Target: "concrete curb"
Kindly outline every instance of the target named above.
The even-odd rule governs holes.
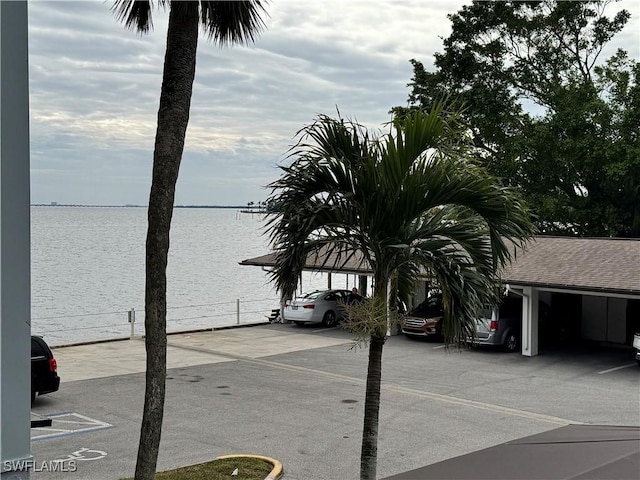
[[[186,330],[172,331],[166,332],[167,337],[174,335],[219,331],[268,325],[271,323],[267,321],[260,321],[262,322],[257,322],[234,324],[223,326],[200,328]],[[56,349],[88,345],[125,341],[132,340],[144,340],[144,334],[138,334],[134,337],[128,336],[122,336],[107,338],[89,340],[59,344],[49,344],[51,349]]]
[[[265,479],[266,480],[276,480],[281,479],[284,473],[282,463],[272,458],[260,455],[238,454],[233,455],[226,455],[217,457],[216,460],[226,459],[233,458],[253,458],[262,460],[273,465],[273,469]]]

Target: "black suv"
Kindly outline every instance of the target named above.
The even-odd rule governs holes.
[[[60,379],[57,373],[57,363],[51,350],[42,337],[33,335],[31,337],[31,403],[32,405],[37,395],[41,395],[54,392],[59,389]]]

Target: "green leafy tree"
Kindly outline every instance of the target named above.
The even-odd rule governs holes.
[[[474,333],[473,320],[479,306],[495,301],[498,271],[510,258],[507,240],[518,245],[533,233],[528,212],[513,190],[501,184],[468,158],[468,143],[457,113],[448,113],[443,104],[438,104],[428,113],[418,111],[393,124],[391,133],[372,138],[366,129],[353,122],[321,116],[316,121],[299,132],[299,141],[292,151],[293,164],[283,167],[283,176],[271,184],[272,194],[267,203],[272,207],[268,230],[277,258],[272,277],[284,298],[291,298],[308,255],[325,254],[343,259],[360,254],[373,270],[374,288],[370,317],[379,320],[360,323],[359,337],[368,336],[369,352],[361,459],[361,479],[376,478],[378,426],[382,356],[388,325],[380,320],[379,310],[394,303],[389,294],[392,283],[404,290],[427,272],[435,278],[442,290],[446,308],[444,330],[449,342],[461,342]]]
[[[428,108],[445,94],[457,98],[467,107],[464,114],[484,165],[507,184],[519,187],[535,215],[538,229],[542,233],[590,236],[640,236],[640,137],[638,130],[640,111],[639,63],[620,50],[606,62],[600,62],[601,52],[614,35],[622,30],[630,16],[624,9],[609,18],[604,14],[609,1],[535,1],[474,2],[451,15],[452,33],[444,42],[444,52],[436,54],[435,71],[426,71],[422,62],[411,60],[414,70],[407,107],[396,107],[393,111],[400,116],[414,108]]]
[[[145,315],[146,377],[145,402],[135,476],[137,480],[154,478],[162,427],[166,381],[166,270],[169,247],[169,235],[174,203],[175,191],[189,117],[193,83],[195,75],[198,30],[200,26],[213,42],[220,45],[249,43],[264,26],[261,16],[264,10],[260,0],[240,1],[176,1],[160,0],[156,3],[163,8],[169,8],[167,39],[153,160],[152,184],[149,199],[146,250]],[[152,25],[152,1],[117,0],[112,7],[118,19],[124,22],[127,27],[146,34]]]

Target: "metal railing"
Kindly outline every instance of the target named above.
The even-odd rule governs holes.
[[[128,310],[120,310],[107,312],[61,315],[32,317],[32,333],[44,336],[50,345],[57,346],[65,344],[119,338],[134,338],[137,334],[142,335],[144,327],[144,307],[133,307]],[[192,330],[205,330],[244,324],[268,322],[273,308],[278,306],[279,301],[273,297],[263,299],[238,299],[231,301],[167,307],[167,333],[173,333]]]

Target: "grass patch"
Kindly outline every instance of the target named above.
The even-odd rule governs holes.
[[[272,470],[274,466],[270,463],[258,458],[237,457],[233,458],[219,459],[204,463],[156,473],[155,480],[263,480]],[[233,477],[231,473],[237,468],[239,473]]]

